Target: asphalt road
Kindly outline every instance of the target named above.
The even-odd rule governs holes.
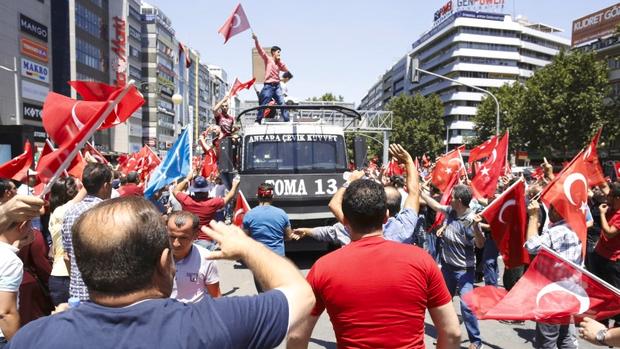
[[[484,347],[494,349],[505,348],[509,349],[516,348],[533,348],[532,342],[534,337],[535,322],[529,321],[522,325],[513,325],[503,324],[496,321],[486,320],[480,322],[480,326]],[[226,296],[235,296],[250,295],[256,293],[251,272],[239,263],[227,261],[219,261],[218,265],[220,276],[221,292]],[[328,316],[324,312],[313,332],[309,348],[336,348],[335,336]],[[287,256],[301,269],[304,275],[308,272],[313,263],[321,255],[316,253],[294,253]],[[435,349],[434,341],[436,332],[427,312],[425,331],[425,343],[427,349]],[[467,348],[469,344],[464,325],[462,325],[462,348]],[[584,341],[579,340],[579,348],[600,348]],[[455,296],[454,303],[459,315],[459,299]]]

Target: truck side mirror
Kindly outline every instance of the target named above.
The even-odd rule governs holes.
[[[366,166],[367,151],[366,138],[361,136],[354,136],[354,154],[355,166],[357,170],[361,169]]]

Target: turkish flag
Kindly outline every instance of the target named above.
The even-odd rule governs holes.
[[[458,172],[453,172],[445,189],[440,200],[440,204],[445,206],[450,205],[452,197],[452,191],[453,187],[457,184],[459,177]],[[440,211],[436,211],[435,220],[429,230],[431,230],[441,225],[445,217],[444,213]]]
[[[524,246],[526,239],[526,231],[527,219],[525,197],[525,185],[523,180],[519,180],[501,194],[501,196],[493,201],[482,211],[481,215],[490,225],[492,237],[496,244],[504,262],[508,268],[512,268],[529,263],[529,256]]]
[[[243,219],[245,214],[250,211],[250,207],[241,190],[239,190],[237,194],[235,207],[233,212],[233,216],[232,220],[233,224],[243,229]]]
[[[492,150],[484,164],[476,171],[476,175],[472,180],[471,185],[473,193],[476,198],[488,198],[493,196],[497,188],[497,184],[499,179],[504,173],[508,148],[509,133],[507,132]]]
[[[470,150],[468,162],[472,163],[477,160],[485,158],[490,156],[493,150],[497,147],[498,141],[498,136],[493,136],[483,143],[477,146]]]
[[[567,166],[564,170],[557,175],[552,182],[547,185],[543,190],[541,194],[541,200],[549,207],[552,205],[555,209],[566,221],[571,228],[578,236],[582,243],[582,248],[585,253],[586,241],[586,213],[588,209],[588,195],[589,181],[587,168],[588,164],[584,159],[584,153],[582,150]]]
[[[404,171],[396,160],[392,159],[388,163],[384,171],[384,175],[389,177],[390,176],[396,176],[403,175]]]
[[[161,164],[161,159],[157,155],[148,145],[144,145],[140,152],[140,158],[138,161],[138,166],[137,170],[140,172],[142,181],[145,181],[148,175]]]
[[[179,56],[180,58],[183,54],[185,61],[185,67],[188,68],[193,64],[192,60],[191,60],[189,48],[185,45],[183,43],[179,42]]]
[[[208,149],[204,156],[203,164],[201,170],[201,175],[206,178],[210,177],[212,174],[217,173],[218,169],[217,162],[217,155],[215,150],[212,146],[212,148]]]
[[[238,92],[243,89],[249,89],[254,84],[256,79],[254,78],[244,83],[242,83],[236,78],[232,88],[231,87],[230,95],[231,97],[237,95]]]
[[[145,101],[142,95],[135,86],[130,86],[126,94],[99,128],[100,130],[109,128],[124,122],[131,117],[131,115],[143,105]],[[114,100],[125,88],[113,86],[98,82],[86,81],[68,81],[69,85],[71,85],[82,98],[85,101],[103,102]]]
[[[240,3],[239,3],[231,15],[222,26],[218,31],[218,33],[222,34],[225,40],[224,45],[229,39],[229,38],[250,28],[249,22],[245,13]]]
[[[492,286],[479,287],[464,295],[463,299],[478,319],[511,320],[529,320],[559,324],[569,324],[572,316],[582,317],[586,316],[599,320],[608,318],[620,313],[620,290],[614,288],[584,269],[568,261],[544,246],[522,277],[509,292]]]
[[[588,177],[590,187],[599,185],[605,182],[605,178],[604,173],[599,160],[597,151],[597,147],[600,137],[602,131],[602,127],[596,134],[593,138],[588,146],[584,152],[583,158],[589,164],[586,168],[587,172],[586,176]]]
[[[68,174],[76,178],[82,179],[83,171],[87,164],[88,164],[83,155],[81,152],[78,152],[75,157],[72,161],[67,170]]]
[[[22,182],[27,179],[28,174],[28,170],[32,164],[33,160],[33,150],[30,142],[27,140],[24,145],[24,149],[23,153],[5,163],[0,166],[0,178],[11,179]]]
[[[87,142],[83,150],[83,152],[88,152],[97,162],[105,164],[109,164],[109,161],[94,147],[89,143],[91,142]]]
[[[453,174],[464,170],[464,166],[460,152],[461,146],[438,159],[433,170],[431,172],[431,181],[441,192],[445,192],[448,186]]]
[[[614,161],[614,168],[615,170],[616,178],[620,178],[620,161],[616,161],[615,163]]]
[[[43,106],[42,117],[43,125],[50,139],[60,147],[66,145],[73,140],[89,120],[95,118],[103,112],[109,102],[99,102],[79,101],[50,91]]]

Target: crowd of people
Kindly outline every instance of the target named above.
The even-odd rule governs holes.
[[[430,169],[419,165],[401,145],[391,145],[389,151],[401,170],[396,176],[376,168],[351,171],[344,185],[336,191],[328,205],[338,222],[330,226],[293,228],[285,211],[274,205],[274,187],[266,182],[257,187],[258,205],[245,214],[240,228],[230,224],[225,213],[237,194],[240,178],[234,178],[228,190],[221,180],[211,181],[194,171],[145,200],[139,173],[118,173],[109,164],[90,162],[79,179],[68,175],[55,181],[46,200],[30,195],[17,195],[21,183],[0,179],[0,347],[20,348],[93,347],[183,347],[270,348],[286,341],[288,348],[306,348],[320,315],[327,310],[340,348],[424,347],[425,315],[427,311],[436,330],[437,348],[459,348],[462,334],[452,297],[461,296],[460,309],[470,349],[483,348],[484,341],[476,316],[461,297],[473,289],[480,273],[485,284],[499,286],[498,248],[480,211],[493,200],[476,200],[466,177],[452,189],[450,205],[440,204],[441,194],[425,178]],[[526,194],[528,219],[525,248],[534,256],[544,245],[574,263],[584,266],[614,287],[620,287],[620,180],[606,182],[590,191],[586,256],[582,258],[582,241],[555,209],[538,203],[541,190],[554,177],[552,166],[545,161],[541,178],[529,178]],[[258,295],[243,297],[222,297],[217,259],[239,260],[251,270]],[[284,241],[311,238],[342,246],[317,260],[305,278],[285,256]],[[574,325],[536,323],[535,348],[576,348],[578,340]],[[620,330],[585,317],[577,334],[595,344],[620,345]],[[527,265],[503,270],[503,286],[508,290],[522,277]],[[497,196],[521,177],[505,174],[498,185]],[[445,215],[439,226],[433,226],[435,214]]]

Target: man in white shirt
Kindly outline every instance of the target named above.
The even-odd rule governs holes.
[[[31,220],[20,222],[14,222],[5,230],[0,232],[0,348],[4,347],[5,343],[18,331],[20,324],[20,319],[18,311],[18,294],[23,275],[23,263],[16,254],[20,250],[15,246],[18,241],[23,240],[29,242],[33,241],[28,237],[34,237],[31,222]]]
[[[175,211],[168,218],[167,227],[174,258],[176,268],[176,272],[171,297],[186,303],[194,303],[199,301],[207,294],[214,298],[220,297],[221,293],[219,285],[219,277],[216,262],[212,260],[207,259],[210,254],[210,251],[193,243],[197,236],[199,228],[199,220],[197,216],[192,213],[185,211]]]

